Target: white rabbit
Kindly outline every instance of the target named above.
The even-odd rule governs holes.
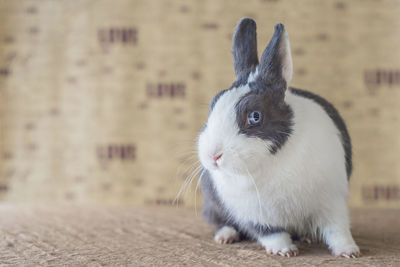
[[[293,69],[289,39],[283,24],[276,24],[273,37],[258,62],[256,34],[256,24],[252,19],[244,18],[238,22],[233,39],[233,55],[236,80],[231,87],[217,94],[211,102],[209,118],[199,137],[198,144],[198,153],[203,169],[201,180],[204,200],[203,215],[208,222],[216,226],[215,240],[220,243],[232,243],[246,237],[258,241],[269,253],[285,256],[294,256],[298,254],[298,249],[291,239],[296,237],[301,238],[321,239],[325,241],[334,255],[346,257],[358,257],[360,252],[351,235],[347,203],[348,193],[348,181],[352,167],[350,138],[344,122],[337,111],[329,102],[310,92],[288,87],[292,77]]]

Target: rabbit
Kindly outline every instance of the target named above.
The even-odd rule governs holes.
[[[257,241],[266,249],[267,253],[289,257],[298,255],[299,251],[293,240],[297,237],[308,240],[322,240],[327,244],[333,255],[351,258],[360,257],[360,251],[354,240],[350,231],[349,211],[347,205],[349,179],[352,169],[352,154],[350,137],[343,120],[334,106],[320,96],[307,91],[289,87],[293,72],[293,66],[288,35],[283,24],[276,24],[272,38],[258,62],[255,20],[243,18],[237,24],[233,38],[233,59],[236,78],[231,87],[218,93],[211,101],[209,117],[197,140],[198,156],[203,169],[200,178],[203,197],[203,216],[208,223],[216,227],[214,239],[219,243],[231,243],[246,239]]]

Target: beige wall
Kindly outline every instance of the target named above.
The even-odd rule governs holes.
[[[229,87],[234,77],[230,50],[232,34],[237,21],[247,15],[257,20],[259,54],[272,34],[275,22],[284,22],[291,39],[295,71],[292,86],[308,89],[325,97],[336,105],[347,122],[354,146],[354,171],[351,181],[350,203],[354,206],[400,206],[400,167],[398,163],[400,119],[400,1],[390,0],[321,1],[317,0],[291,1],[286,0],[252,1],[183,1],[173,0],[61,1],[47,0],[39,1],[0,1],[0,198],[6,201],[50,202],[153,203],[168,206],[177,194],[184,180],[196,166],[195,147],[196,136],[207,116],[209,101],[217,91]],[[195,179],[190,193],[182,194],[182,205],[194,205]]]

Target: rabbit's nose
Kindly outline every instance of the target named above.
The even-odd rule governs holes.
[[[215,167],[219,167],[217,166],[221,163],[221,159],[223,154],[221,153],[216,153],[213,157],[214,162],[213,163]]]
[[[221,154],[215,155],[213,158],[215,162],[219,160],[222,156],[222,152]]]

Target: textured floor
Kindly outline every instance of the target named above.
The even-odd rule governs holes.
[[[287,258],[267,255],[261,246],[255,243],[244,242],[231,245],[217,245],[212,238],[213,232],[194,211],[174,208],[94,207],[59,206],[51,208],[2,204],[0,208],[0,266],[127,266],[270,266],[400,266],[400,210],[353,210],[352,215],[354,236],[364,256],[356,260],[332,257],[324,245],[316,244],[299,244],[300,256],[293,258]]]

